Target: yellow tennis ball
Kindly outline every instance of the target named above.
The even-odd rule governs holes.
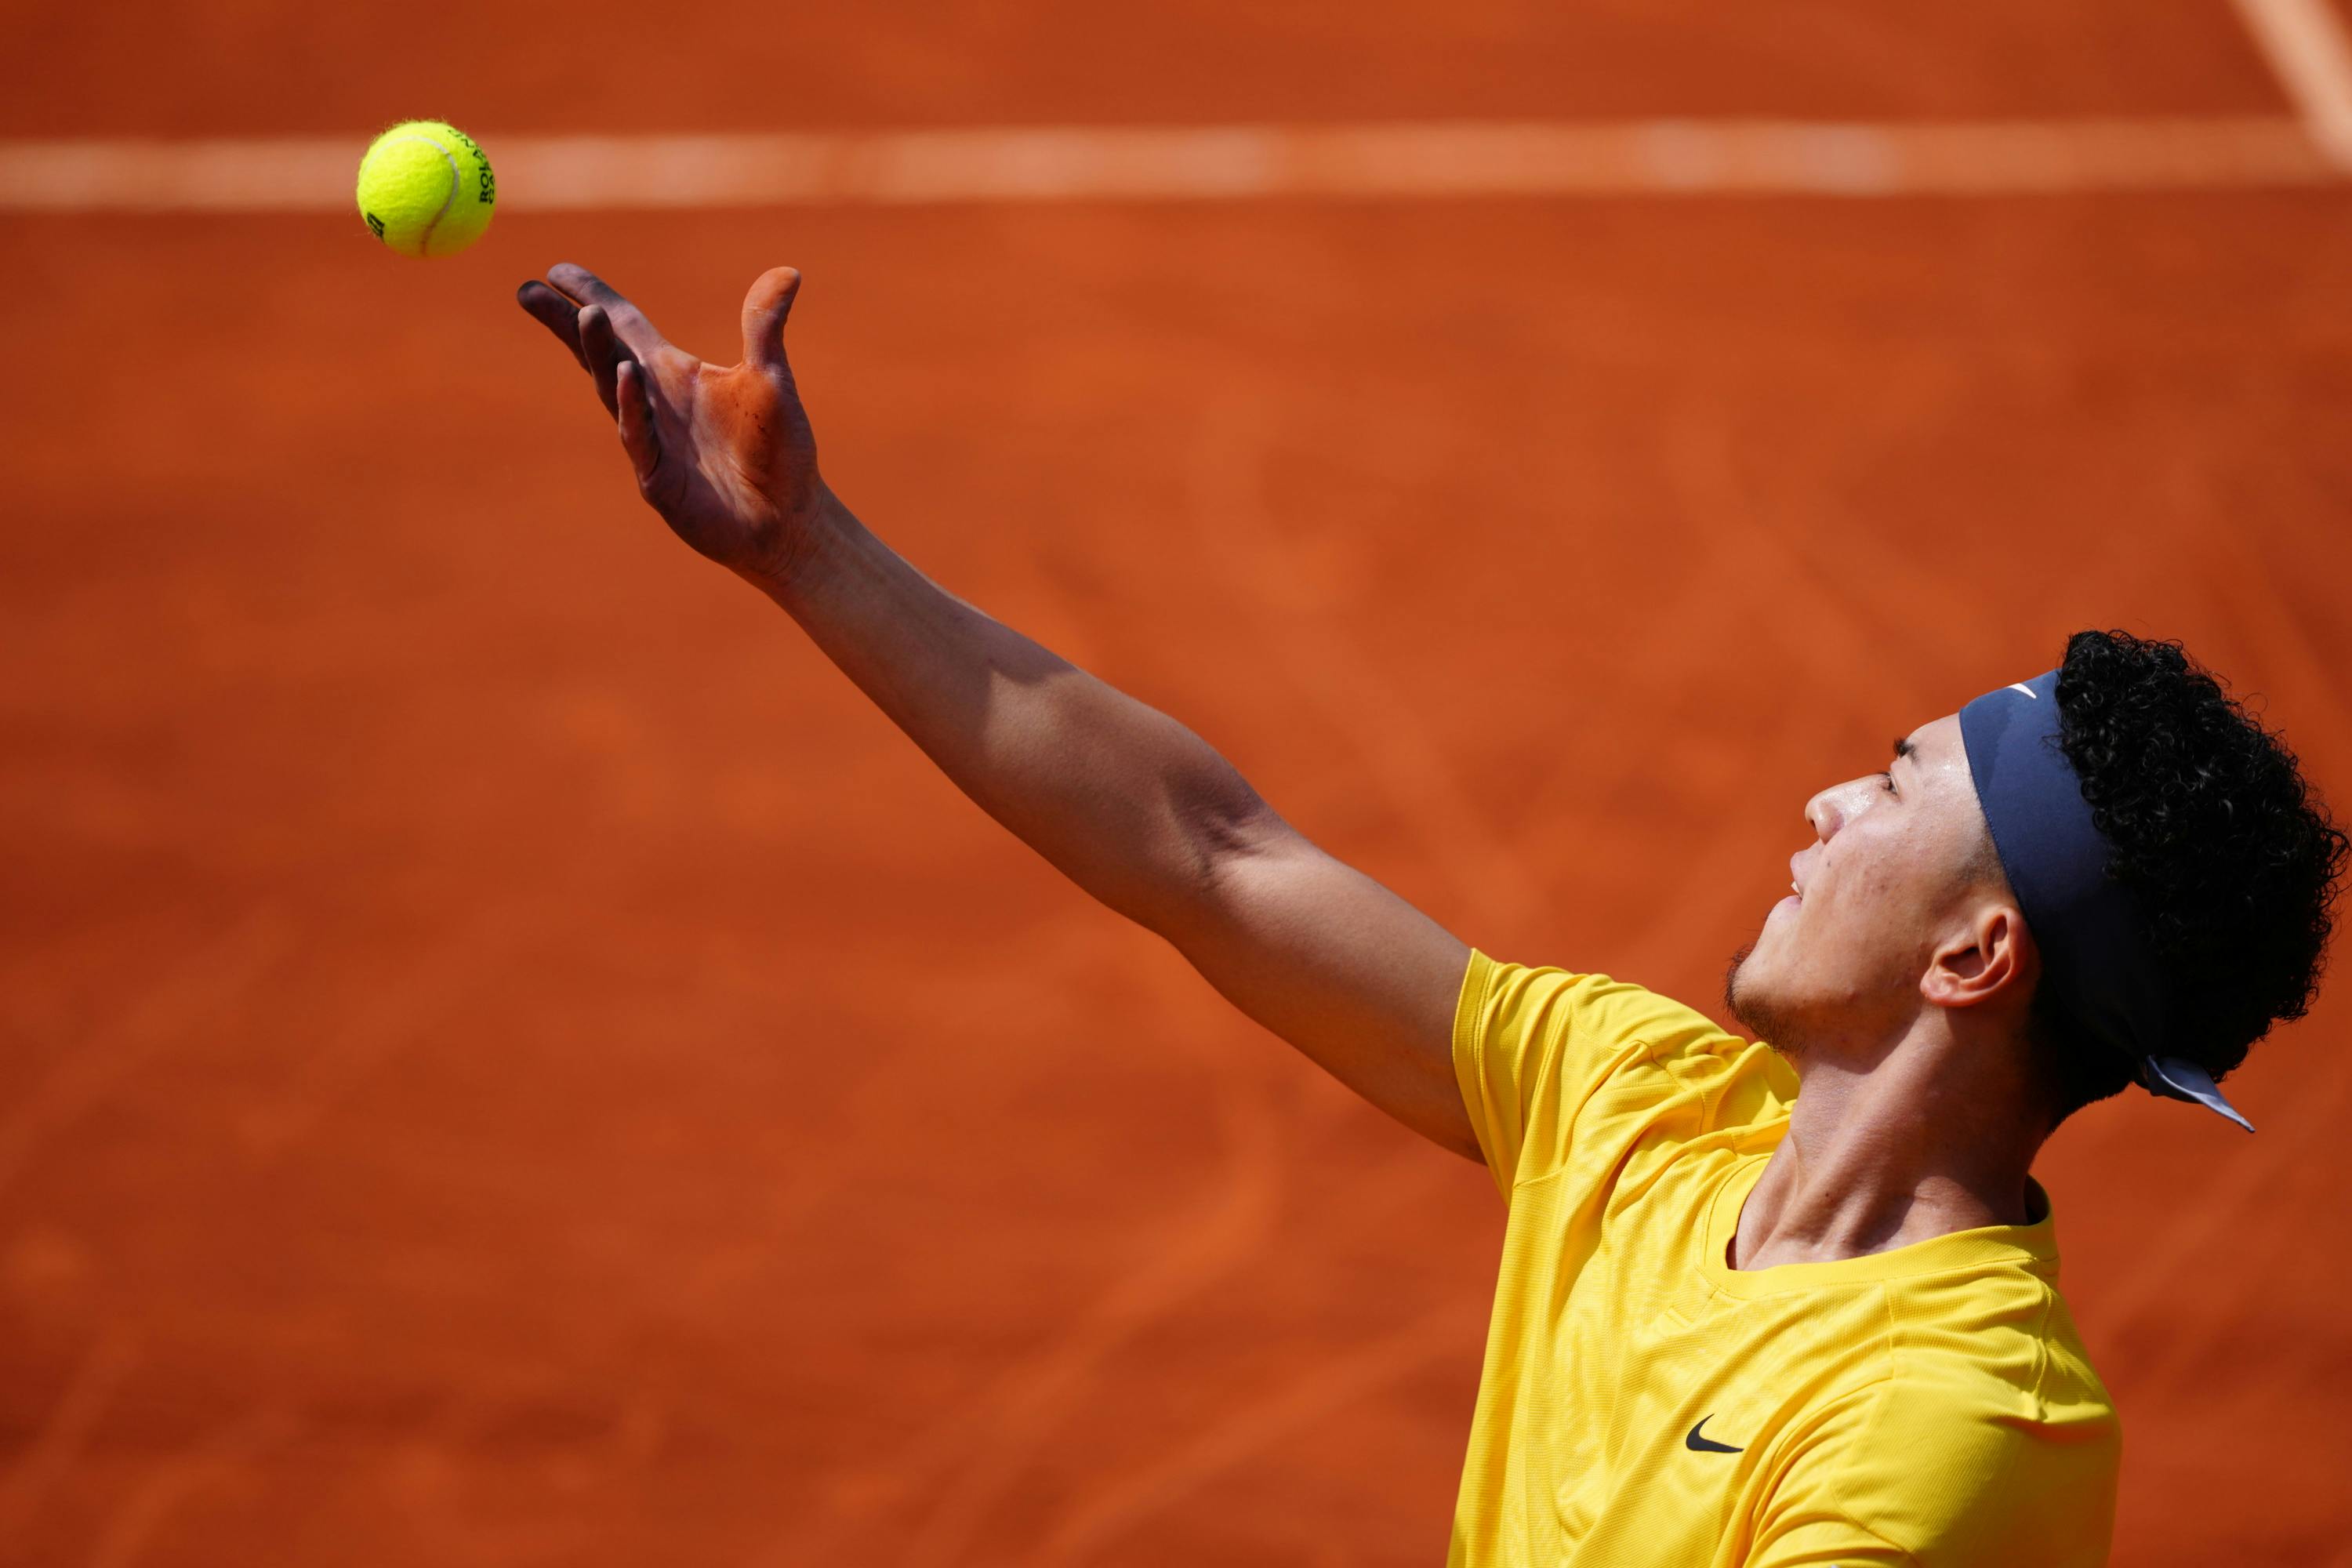
[[[357,205],[370,230],[389,248],[410,258],[438,258],[462,251],[480,237],[492,219],[496,181],[486,153],[470,137],[444,121],[417,121],[399,124],[383,132],[370,145],[358,168]]]

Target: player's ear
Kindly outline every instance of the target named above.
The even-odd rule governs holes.
[[[802,278],[795,268],[782,266],[765,273],[753,283],[744,301],[742,319],[744,363],[764,369],[786,368],[782,332]]]
[[[2022,918],[2013,905],[1995,899],[1979,905],[1940,938],[1919,984],[1924,999],[1946,1008],[1979,1005],[2002,999],[2021,999],[2030,994],[2039,963]]]

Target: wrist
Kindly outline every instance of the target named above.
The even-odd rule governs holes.
[[[798,514],[779,520],[772,545],[751,560],[736,565],[737,574],[782,605],[803,593],[809,580],[839,556],[842,547],[861,526],[820,477]]]

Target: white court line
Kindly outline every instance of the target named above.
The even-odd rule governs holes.
[[[1107,127],[614,137],[522,135],[484,138],[497,166],[501,204],[520,211],[659,209],[791,205],[1370,198],[1811,195],[1861,197],[2303,186],[2340,181],[2347,171],[2316,145],[2305,121],[2275,117],[1870,123],[1772,121],[1494,121],[1166,128]],[[0,212],[320,212],[348,207],[363,134],[300,139],[0,141]]]
[[[2328,0],[2235,0],[2236,6],[2302,117],[2313,140],[2341,169],[2352,173],[2352,37]]]

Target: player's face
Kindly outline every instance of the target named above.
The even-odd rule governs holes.
[[[1815,840],[1791,858],[1791,893],[1772,910],[1754,943],[1736,965],[1727,993],[1732,1011],[1758,1034],[1790,1050],[1866,1049],[1893,1037],[1924,1005],[1918,986],[1937,941],[1984,890],[1990,843],[1955,714],[1925,725],[1899,742],[1886,770],[1834,785],[1813,796],[1804,810]]]

